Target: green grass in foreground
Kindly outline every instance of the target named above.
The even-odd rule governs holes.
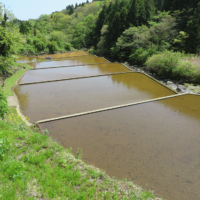
[[[65,149],[50,138],[46,133],[42,134],[35,128],[28,128],[17,114],[15,108],[11,108],[7,117],[7,122],[0,120],[0,199],[6,200],[31,199],[84,199],[129,199],[136,200],[155,199],[154,195],[148,192],[144,191],[139,187],[135,186],[132,182],[120,181],[110,178],[103,172],[96,168],[87,165],[82,161],[73,156],[70,149]],[[80,156],[80,150],[76,156],[76,157]]]
[[[5,84],[3,89],[6,96],[13,96],[14,94],[12,90],[10,89],[17,84],[16,83],[16,82],[27,70],[32,68],[31,66],[25,63],[21,64],[24,65],[22,66],[26,68],[24,69],[18,70],[14,75],[5,80]]]

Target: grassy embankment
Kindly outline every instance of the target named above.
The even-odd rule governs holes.
[[[16,71],[16,73],[12,76],[11,76],[7,79],[5,80],[5,84],[3,89],[6,96],[13,96],[14,94],[12,90],[10,89],[17,84],[16,83],[16,82],[27,70],[32,68],[31,66],[25,63],[22,63],[24,64],[20,64],[24,67],[26,68],[24,70],[24,68],[20,70]]]
[[[6,200],[25,199],[109,199],[131,199],[136,200],[155,199],[155,196],[130,182],[117,180],[108,176],[102,171],[86,164],[81,159],[82,153],[80,149],[74,157],[71,153],[71,149],[65,149],[48,136],[48,131],[41,133],[35,127],[27,127],[26,125],[18,115],[15,108],[11,108],[6,116],[6,121],[0,120],[0,199]],[[6,80],[4,90],[7,96],[12,95],[11,88],[25,71],[30,67],[26,66],[27,68],[16,72],[14,75]]]

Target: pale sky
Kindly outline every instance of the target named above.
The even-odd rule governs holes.
[[[21,20],[35,19],[39,17],[42,14],[51,14],[51,13],[56,11],[60,11],[66,8],[67,5],[75,4],[77,2],[78,4],[84,2],[86,2],[86,0],[0,0],[0,2],[2,2],[8,10],[12,10],[16,18],[20,19]],[[88,1],[91,2],[91,0]]]

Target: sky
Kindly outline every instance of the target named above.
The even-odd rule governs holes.
[[[86,0],[0,0],[3,4],[5,4],[6,9],[10,10],[14,13],[15,17],[21,20],[35,19],[39,17],[42,14],[51,14],[51,13],[56,11],[60,11],[66,8],[67,5],[75,4],[77,2],[78,4],[84,2],[86,2]],[[92,1],[90,0],[89,0],[90,2]]]

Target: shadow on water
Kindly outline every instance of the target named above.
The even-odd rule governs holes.
[[[26,109],[22,109],[22,112],[31,119],[32,123],[33,122],[44,119],[82,112],[92,110],[113,106],[136,102],[146,100],[152,99],[165,96],[174,95],[175,93],[161,85],[144,75],[139,73],[129,73],[125,74],[109,75],[105,76],[88,78],[54,82],[26,85],[22,85],[15,88],[15,92],[20,99],[20,104],[22,108],[24,103],[25,105],[27,100],[19,97],[27,92],[29,96],[29,101],[28,106]]]
[[[83,159],[89,163],[105,170],[111,176],[116,176],[120,178],[126,177],[142,185],[146,188],[156,189],[156,193],[167,199],[177,199],[185,200],[192,199],[196,200],[200,199],[200,103],[200,96],[190,95],[176,97],[137,105],[87,115],[40,124],[42,128],[50,130],[52,137],[65,147],[73,147],[73,153],[77,152],[78,148],[82,148],[84,155]]]

